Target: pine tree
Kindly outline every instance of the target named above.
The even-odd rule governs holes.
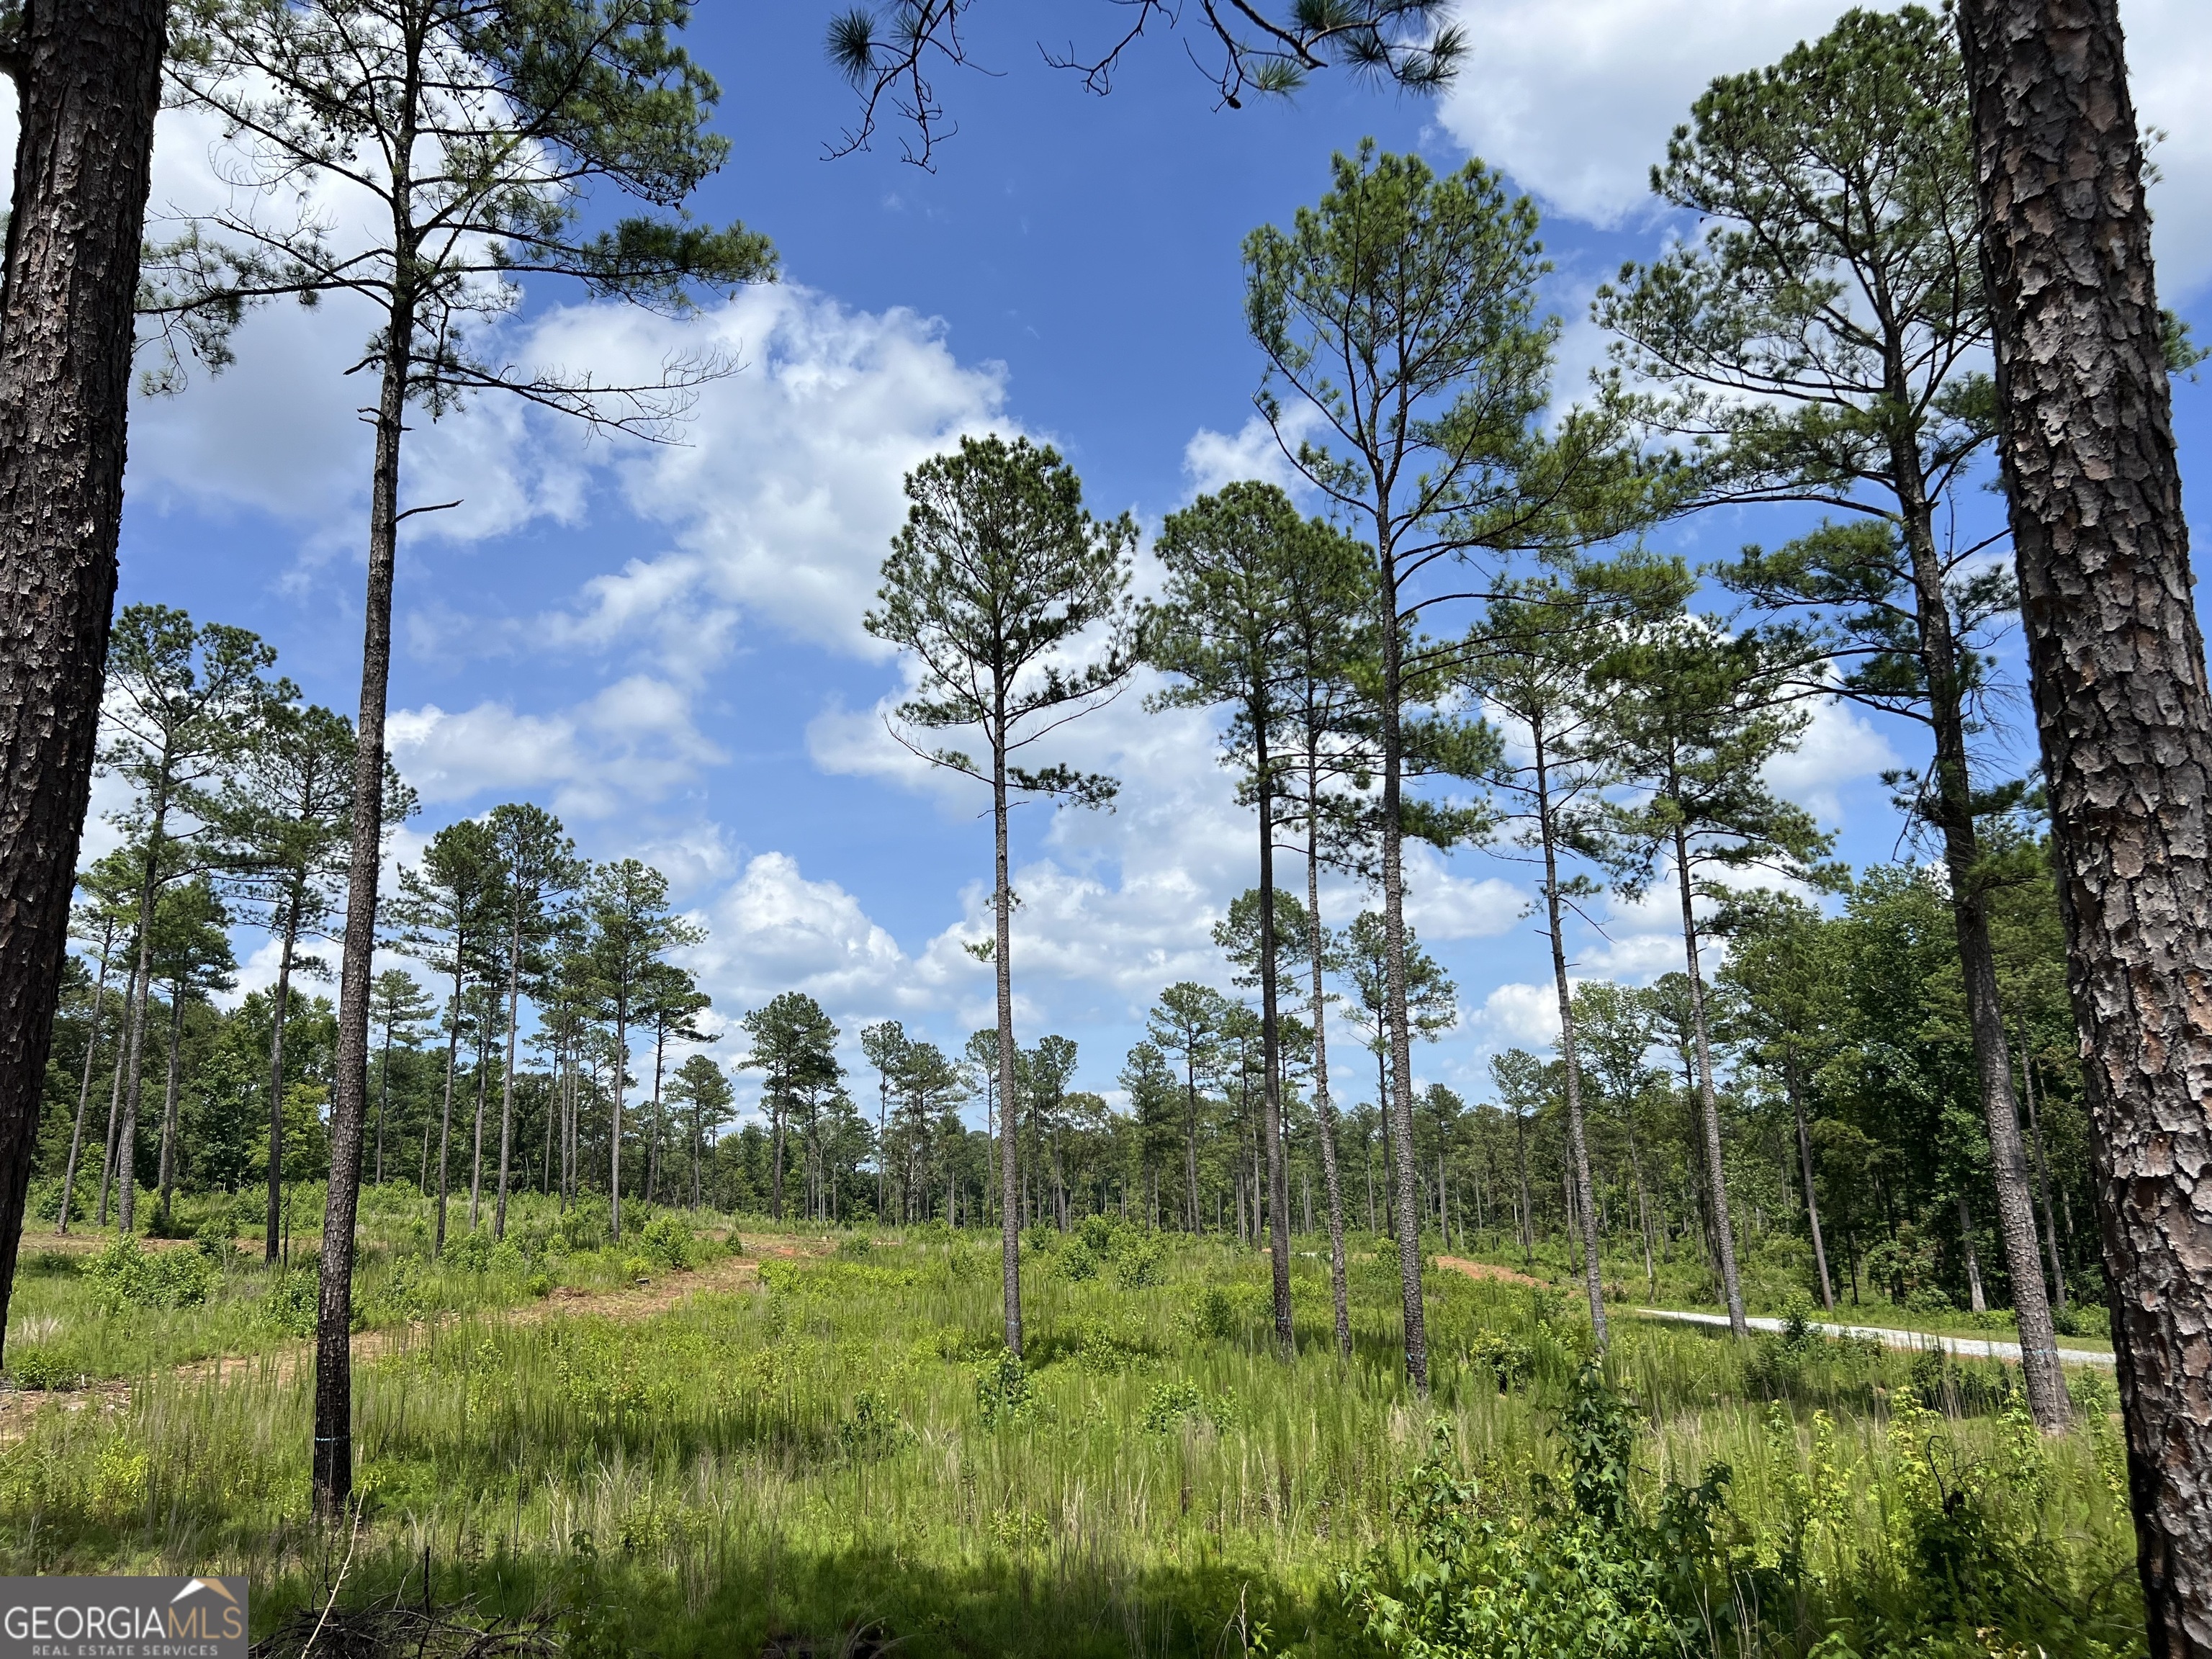
[[[958,452],[927,461],[905,480],[909,514],[883,568],[883,586],[864,625],[918,659],[922,684],[898,712],[908,726],[925,731],[975,727],[989,750],[981,763],[955,749],[914,750],[927,760],[990,787],[994,832],[994,936],[988,947],[997,980],[999,1099],[1009,1120],[1017,1050],[1013,1030],[1008,812],[1012,796],[1029,794],[1095,808],[1111,803],[1113,780],[1064,766],[1023,767],[1016,760],[1045,735],[1116,696],[1135,664],[1127,593],[1135,527],[1127,516],[1102,524],[1084,509],[1079,479],[1054,451],[995,437],[963,438]],[[1010,1121],[1003,1139],[1002,1275],[1006,1338],[1010,1352],[1021,1353],[1018,1139]],[[1069,659],[1103,630],[1103,647],[1079,663]]]

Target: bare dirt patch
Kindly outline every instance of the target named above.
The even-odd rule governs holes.
[[[1547,1283],[1521,1272],[1492,1264],[1484,1263],[1455,1256],[1439,1255],[1435,1259],[1439,1268],[1457,1272],[1471,1279],[1541,1287]]]

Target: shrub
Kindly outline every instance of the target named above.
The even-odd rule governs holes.
[[[872,1391],[863,1390],[855,1397],[851,1413],[838,1424],[837,1438],[847,1456],[855,1461],[872,1460],[894,1453],[915,1438],[915,1431],[888,1403]]]
[[[473,1229],[456,1237],[449,1235],[445,1244],[442,1259],[446,1265],[464,1273],[480,1273],[487,1270],[490,1262],[492,1243],[489,1232]]]
[[[865,1258],[872,1250],[872,1241],[866,1235],[855,1235],[841,1240],[836,1249],[836,1253],[839,1257],[848,1259]]]
[[[1030,1415],[1036,1402],[1032,1381],[1020,1356],[1004,1351],[978,1368],[975,1387],[977,1409],[986,1428],[1018,1421]]]
[[[206,1302],[219,1276],[215,1265],[198,1252],[146,1252],[134,1236],[123,1234],[86,1261],[83,1269],[95,1304],[110,1312],[134,1307],[172,1309],[198,1306]]]
[[[1042,1224],[1038,1224],[1024,1230],[1019,1237],[1022,1251],[1034,1255],[1049,1255],[1057,1251],[1062,1242],[1062,1237],[1056,1228]]]
[[[33,1391],[63,1391],[75,1389],[83,1378],[81,1368],[65,1354],[54,1350],[19,1345],[9,1349],[7,1358],[7,1372],[16,1389]]]
[[[1494,1377],[1501,1395],[1528,1381],[1534,1369],[1534,1358],[1528,1344],[1511,1334],[1484,1328],[1476,1331],[1468,1343],[1468,1364],[1489,1370]]]
[[[1164,1282],[1164,1246],[1158,1236],[1127,1229],[1123,1231],[1115,1260],[1115,1274],[1118,1284],[1125,1290],[1154,1287]]]
[[[1079,1328],[1077,1360],[1085,1370],[1103,1374],[1150,1368],[1161,1358],[1153,1345],[1139,1331],[1118,1328],[1097,1320],[1085,1320]]]
[[[1230,1290],[1221,1285],[1208,1285],[1182,1315],[1180,1322],[1189,1335],[1200,1340],[1224,1340],[1237,1334],[1242,1322],[1237,1300]]]
[[[700,1251],[690,1224],[673,1212],[662,1212],[647,1222],[638,1235],[639,1250],[649,1261],[671,1270],[688,1271],[696,1265]]]
[[[611,1239],[609,1206],[604,1200],[589,1198],[578,1200],[562,1216],[554,1231],[564,1248],[571,1252],[593,1250],[604,1248]]]
[[[319,1319],[319,1274],[311,1271],[295,1270],[283,1273],[272,1281],[262,1301],[261,1316],[264,1322],[283,1334],[300,1339],[315,1335]]]
[[[1061,1279],[1070,1282],[1081,1282],[1095,1279],[1098,1275],[1100,1266],[1099,1256],[1082,1240],[1078,1238],[1060,1252],[1055,1271]]]
[[[526,1272],[528,1267],[528,1257],[521,1247],[512,1238],[502,1238],[494,1244],[489,1255],[488,1266],[489,1272],[507,1276],[518,1276]]]
[[[1233,1427],[1240,1416],[1234,1398],[1224,1394],[1208,1399],[1195,1385],[1185,1381],[1170,1381],[1157,1385],[1151,1393],[1143,1419],[1144,1428],[1153,1433],[1178,1432],[1186,1422],[1203,1423],[1223,1433]]]

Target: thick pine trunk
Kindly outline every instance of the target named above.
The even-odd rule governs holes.
[[[1337,1152],[1337,1115],[1329,1088],[1325,1030],[1327,998],[1323,981],[1325,955],[1319,893],[1318,818],[1317,786],[1310,763],[1308,770],[1307,872],[1316,1115],[1323,1167],[1327,1222],[1330,1247],[1330,1275],[1335,1336],[1339,1352],[1348,1357],[1352,1352],[1343,1206]]]
[[[1749,1335],[1736,1259],[1723,1161],[1723,1150],[1693,906],[1693,890],[1685,835],[1678,825],[1674,838],[1678,882],[1697,1069],[1697,1102],[1707,1177],[1714,1243],[1732,1334],[1742,1339]]]
[[[1545,873],[1544,892],[1551,955],[1561,1029],[1559,1048],[1564,1066],[1573,1207],[1578,1211],[1583,1237],[1587,1297],[1597,1348],[1602,1354],[1609,1338],[1604,1304],[1601,1243],[1586,1139],[1571,988],[1565,948],[1554,829],[1551,813],[1545,733],[1541,722],[1531,722],[1535,772],[1535,800]]]
[[[386,720],[391,665],[391,628],[406,389],[415,325],[411,293],[403,281],[388,314],[376,417],[362,672],[352,787],[353,816],[331,1117],[331,1158],[319,1267],[312,1486],[314,1511],[325,1522],[342,1519],[352,1490],[350,1350],[351,1294],[363,1133],[367,1117],[367,1060],[381,853]],[[441,1143],[438,1229],[442,1245],[445,1205],[445,1147]],[[404,177],[393,183],[397,211],[404,216],[408,198]],[[450,1060],[446,1121],[450,1124]]]
[[[1014,1030],[1011,978],[1011,903],[1006,769],[1004,748],[1005,717],[1002,702],[991,732],[994,747],[993,804],[994,830],[994,951],[998,1042],[998,1084],[1003,1138],[1001,1253],[1005,1341],[1008,1351],[1018,1358],[1023,1353],[1018,1250],[1022,1194],[1017,1142]]]
[[[6,56],[17,94],[19,129],[0,295],[0,1322],[12,1288],[44,1091],[82,826],[87,808],[116,577],[135,300],[166,24],[166,0],[43,0],[23,8]]]
[[[2095,1131],[2092,1142],[2151,1650],[2159,1657],[2212,1655],[2212,1281],[2202,1270],[2212,1245],[2204,1195],[2212,1170],[2212,851],[2205,794],[2212,767],[2212,703],[2192,591],[2136,126],[2115,0],[1962,0],[1960,15],[1971,89],[2003,440],[2001,447],[2069,948],[2069,979]]]

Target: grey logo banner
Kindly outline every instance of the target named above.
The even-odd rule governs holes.
[[[244,1577],[56,1577],[0,1578],[0,1659],[246,1659],[247,1650],[247,1583]]]

